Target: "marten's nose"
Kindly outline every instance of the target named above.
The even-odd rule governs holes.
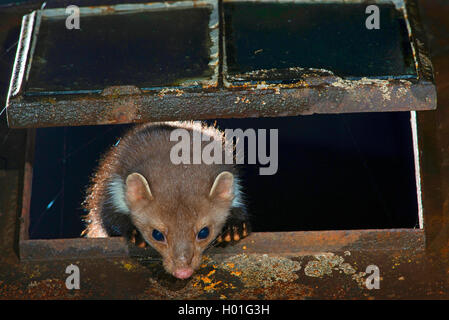
[[[193,273],[194,272],[192,267],[191,266],[193,255],[189,250],[184,250],[183,252],[178,255],[175,261],[175,266],[176,268],[173,274],[176,277],[180,279],[186,279],[190,277]]]
[[[193,273],[193,269],[191,268],[180,268],[174,271],[174,276],[177,278],[182,279],[186,279],[190,277]]]

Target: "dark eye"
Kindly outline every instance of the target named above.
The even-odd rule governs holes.
[[[158,230],[154,229],[152,233],[153,238],[157,241],[164,241],[165,239],[164,235]]]
[[[209,228],[207,227],[202,228],[199,232],[198,231],[197,238],[201,240],[202,239],[206,239],[209,235]]]

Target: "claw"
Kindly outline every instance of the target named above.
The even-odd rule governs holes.
[[[236,226],[234,226],[233,229],[233,240],[236,241],[240,240],[240,237]]]
[[[133,230],[130,240],[130,241],[132,244],[136,244],[136,230]]]
[[[242,233],[243,237],[247,237],[248,235],[247,227],[246,223],[243,223],[243,231]]]
[[[136,246],[141,248],[145,248],[147,245],[146,241],[143,238],[137,230],[133,230],[130,240],[130,242],[134,244]]]
[[[139,243],[136,245],[140,248],[145,248],[147,245],[145,241],[143,241]]]
[[[244,221],[228,221],[228,224],[223,228],[222,232],[216,239],[216,244],[226,245],[228,243],[235,243],[248,236],[250,232],[249,231],[250,228],[248,222]]]

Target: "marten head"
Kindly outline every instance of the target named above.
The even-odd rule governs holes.
[[[189,278],[201,263],[203,252],[218,235],[221,231],[229,214],[230,208],[235,197],[236,180],[231,172],[223,171],[215,176],[214,180],[208,182],[204,181],[194,185],[177,184],[175,188],[164,189],[159,186],[164,184],[154,185],[141,174],[136,172],[129,174],[126,179],[125,188],[125,199],[129,209],[132,222],[141,234],[147,243],[157,250],[162,255],[164,269],[177,278],[184,279]]]

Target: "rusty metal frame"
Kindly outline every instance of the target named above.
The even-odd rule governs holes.
[[[174,90],[183,87],[216,87],[218,83],[219,51],[219,40],[218,4],[216,0],[209,0],[191,1],[189,0],[175,1],[170,2],[156,2],[129,4],[120,4],[114,5],[112,9],[110,6],[80,7],[80,15],[85,16],[105,15],[144,12],[163,12],[169,10],[198,8],[207,7],[211,7],[211,14],[209,18],[209,34],[211,42],[209,57],[210,58],[209,65],[213,70],[213,74],[209,77],[203,77],[192,79],[185,79],[177,86],[172,87]],[[32,45],[32,49],[30,53],[30,58],[32,59],[36,42],[36,36],[39,32],[41,17],[54,18],[63,18],[67,17],[66,8],[55,8],[51,9],[45,9],[37,10],[29,15],[36,15],[33,32],[34,38],[30,39]],[[142,88],[141,91],[151,91],[152,87],[147,89]],[[28,66],[27,75],[31,68],[31,62]],[[108,90],[104,90],[103,93],[107,94]]]
[[[413,92],[419,87],[434,86],[433,70],[426,44],[426,40],[419,17],[416,0],[378,0],[372,3],[393,3],[397,10],[401,11],[405,19],[416,69],[417,73],[417,79],[375,79],[377,78],[346,79],[339,77],[328,70],[308,68],[293,68],[301,75],[302,79],[295,83],[282,85],[276,84],[257,83],[245,82],[245,75],[238,75],[242,78],[235,81],[234,76],[227,76],[226,53],[226,45],[223,44],[223,80],[225,88],[242,89],[288,89],[305,89],[320,85],[322,90],[332,92],[336,87],[343,90],[346,97],[337,102],[337,106],[344,105],[342,109],[335,108],[334,113],[370,111],[404,111],[403,105],[405,101],[398,97],[398,91],[402,91],[407,98],[411,94],[417,98]],[[436,87],[432,90],[426,91],[425,101],[429,104],[427,109],[421,102],[413,101],[413,107],[407,110],[423,110],[436,108]],[[318,3],[312,0],[223,0],[222,3],[243,3],[247,2],[264,3]],[[332,0],[325,3],[348,3],[344,0]],[[365,3],[365,0],[353,0],[349,3]],[[223,12],[220,20],[225,24]],[[383,97],[378,96],[379,92],[384,92]],[[357,100],[358,106],[351,105]],[[221,38],[226,41],[225,35]],[[321,114],[321,111],[314,111]]]
[[[416,113],[411,111],[411,126],[415,159],[419,228],[415,229],[394,229],[315,231],[281,232],[262,232],[254,233],[249,237],[240,241],[237,246],[228,246],[224,248],[210,248],[206,254],[217,256],[230,256],[242,253],[249,254],[254,253],[281,256],[299,256],[318,252],[349,251],[406,250],[425,250],[425,242],[424,221],[423,216],[427,212],[423,209],[421,191],[421,171],[419,163],[424,155],[419,151],[418,130]],[[41,240],[29,239],[30,206],[32,190],[32,183],[36,129],[28,129],[25,162],[19,241],[19,256],[22,261],[32,261],[95,258],[126,257],[133,257],[147,259],[160,259],[159,254],[152,248],[139,248],[127,242],[125,238],[120,237],[102,238],[84,238]]]
[[[286,299],[290,300],[325,299],[449,299],[449,293],[449,178],[449,123],[447,50],[443,51],[447,42],[442,31],[449,27],[445,19],[448,7],[439,1],[419,1],[426,27],[432,40],[433,62],[436,68],[439,104],[435,111],[416,112],[416,122],[419,152],[424,229],[414,230],[376,230],[311,232],[295,235],[291,233],[255,233],[235,246],[210,251],[207,265],[201,268],[190,282],[173,281],[166,275],[159,262],[154,263],[145,259],[121,259],[122,253],[105,252],[118,257],[109,259],[102,249],[101,241],[81,241],[89,239],[77,239],[76,244],[68,240],[21,240],[21,250],[39,250],[33,261],[18,260],[16,256],[16,216],[22,192],[28,186],[16,183],[22,178],[22,173],[7,167],[7,177],[3,176],[3,202],[0,217],[1,250],[0,263],[0,299],[190,299]],[[3,35],[13,28],[19,28],[22,15],[38,8],[42,4],[34,0],[30,3],[5,9]],[[378,265],[381,272],[380,290],[369,290],[359,287],[365,279],[361,273],[371,264]],[[64,271],[68,264],[77,264],[82,272],[81,290],[74,292],[65,288],[66,275]],[[264,258],[259,254],[271,249],[280,255],[287,254],[289,258],[266,257],[270,262],[257,269],[250,263]],[[313,275],[305,271],[309,266],[328,267],[340,261],[345,262],[329,274]],[[4,149],[20,144],[25,136],[25,130],[17,130],[18,139],[8,138]],[[25,152],[8,157],[8,163],[22,163]],[[90,244],[99,249],[90,251],[94,259],[76,259],[80,257],[89,258],[85,251]],[[264,277],[281,275],[281,280],[263,283]],[[129,255],[137,256],[145,254],[123,246]],[[32,172],[32,161],[28,158],[24,170]],[[241,265],[233,269],[227,267],[228,262],[237,262]],[[355,268],[356,274],[346,273],[352,269],[342,269],[343,265]],[[47,5],[61,5],[60,1],[48,0]],[[74,4],[85,4],[85,0],[75,0]],[[107,243],[116,247],[112,242],[121,240],[114,238]],[[67,260],[59,260],[64,252]],[[302,267],[299,271],[295,271],[298,264]],[[118,0],[105,0],[108,4]],[[326,257],[324,250],[331,250]],[[244,271],[239,277],[236,271]],[[248,274],[254,275],[245,279]]]
[[[26,77],[25,68],[30,65],[31,54],[30,45],[37,19],[34,12],[24,17],[19,48],[17,54],[7,102],[7,113],[9,126],[14,128],[98,124],[108,124],[153,121],[223,118],[280,116],[321,113],[424,110],[436,108],[436,91],[430,59],[415,0],[393,1],[404,13],[408,24],[418,77],[417,79],[367,79],[351,80],[343,79],[323,70],[305,70],[302,80],[292,85],[262,85],[244,84],[237,86],[231,86],[222,74],[218,74],[218,86],[204,84],[201,88],[171,88],[143,90],[133,86],[108,87],[101,92],[72,94],[68,95],[52,94],[44,97],[26,95],[24,88]],[[219,60],[224,71],[223,56],[220,54]],[[109,6],[109,10],[115,10],[117,6]],[[344,0],[334,0],[339,3]]]
[[[96,123],[114,123],[135,121],[139,115],[139,120],[171,120],[201,114],[211,118],[224,117],[246,117],[251,116],[288,115],[302,113],[311,113],[307,104],[319,95],[326,96],[324,91],[306,88],[307,96],[301,96],[295,89],[281,88],[279,93],[276,88],[259,90],[248,88],[236,90],[232,88],[228,91],[204,88],[202,93],[188,92],[169,92],[153,95],[142,95],[139,89],[131,87],[118,87],[103,93],[100,97],[71,97],[72,100],[59,100],[60,97],[51,98],[48,102],[54,112],[46,114],[47,120],[38,119],[39,125],[69,125],[85,124],[92,120]],[[424,224],[428,199],[421,200],[421,184],[419,184],[422,171],[419,164],[424,155],[418,151],[419,130],[421,130],[412,111],[412,128],[416,127],[414,135],[416,171],[418,186],[418,201],[420,209],[420,229],[368,230],[331,231],[319,232],[291,232],[255,233],[240,242],[239,246],[211,249],[208,253],[216,255],[232,255],[242,252],[244,246],[246,253],[269,253],[294,255],[309,252],[341,250],[379,250],[383,249],[416,250],[424,249],[425,237]],[[144,257],[158,257],[157,253],[151,249],[141,249],[129,246],[123,238],[91,239],[30,240],[28,234],[33,164],[34,140],[34,129],[29,129],[27,147],[19,246],[21,260],[48,260],[70,258],[121,257],[131,256]],[[431,65],[423,63],[428,56],[423,44],[419,41],[415,45],[417,53],[420,77],[431,81],[428,87],[434,89]],[[237,108],[227,109],[226,105],[235,105],[235,99],[246,93],[251,101],[267,102],[262,109],[250,103],[239,104]],[[21,114],[29,101],[34,101],[36,108],[43,102],[35,97],[26,97],[27,103],[22,96],[17,102],[17,112]],[[32,14],[26,17],[22,26],[22,32],[30,37],[30,28],[35,18]],[[140,117],[139,106],[149,101],[158,101],[149,110],[147,117]],[[19,93],[23,85],[19,80],[13,80],[9,93]],[[414,1],[407,1],[407,11],[410,16],[416,16]],[[118,105],[104,114],[100,114],[99,110],[105,110],[104,101]],[[370,85],[364,84],[358,87],[362,95],[373,89]],[[80,103],[80,108],[71,112],[63,106],[68,106],[73,102]],[[346,94],[336,93],[340,97],[339,104],[346,105],[351,98],[344,98]],[[20,43],[18,52],[30,51],[26,44]],[[412,29],[418,34],[420,24],[412,23]],[[16,63],[26,66],[26,61],[20,61],[16,59]],[[346,112],[350,109],[341,110],[337,108],[333,112]],[[22,79],[23,75],[13,73],[17,79]],[[31,114],[41,117],[36,109]],[[210,103],[205,107],[203,97]],[[339,90],[338,86],[325,91]],[[106,120],[108,113],[114,120]],[[430,97],[423,94],[423,101]],[[409,100],[410,105],[418,102]],[[73,123],[75,117],[79,122]]]

